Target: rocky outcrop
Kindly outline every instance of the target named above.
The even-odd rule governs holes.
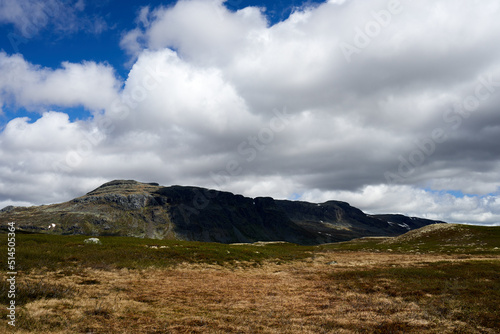
[[[388,215],[382,216],[370,216],[344,202],[330,201],[319,204],[295,201],[275,200],[269,197],[250,198],[225,192],[195,187],[172,186],[163,188],[156,183],[142,183],[131,180],[119,180],[109,182],[83,196],[64,203],[54,205],[24,208],[5,208],[0,213],[0,225],[14,220],[19,228],[27,231],[64,234],[107,235],[116,235],[168,239],[194,240],[211,242],[234,243],[264,241],[284,241],[301,244],[317,244],[349,240],[355,238],[369,236],[394,236],[434,222],[401,216]]]
[[[8,206],[0,210],[0,212],[9,212],[15,209],[15,207],[13,206]]]
[[[151,195],[141,194],[121,195],[123,194],[106,194],[101,196],[96,196],[92,195],[79,198],[72,200],[73,203],[84,204],[107,204],[118,207],[124,210],[135,210],[143,208],[149,205],[152,200],[154,200]]]
[[[420,228],[428,225],[435,224],[447,224],[442,221],[432,220],[415,217],[410,217],[399,214],[383,214],[381,215],[372,215],[371,217],[382,220],[382,221],[386,222],[393,227],[399,226],[407,231]]]

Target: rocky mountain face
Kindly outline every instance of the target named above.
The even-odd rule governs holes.
[[[109,235],[231,243],[266,241],[284,241],[301,244],[317,244],[343,241],[366,236],[395,236],[405,233],[409,230],[440,222],[397,215],[382,215],[370,216],[344,202],[330,201],[320,204],[296,201],[278,200],[268,197],[250,198],[225,192],[195,187],[172,186],[163,187],[155,183],[142,183],[135,181],[116,180],[105,184],[83,196],[64,203],[31,207],[6,207],[0,211],[0,226],[4,226],[11,221],[16,222],[17,227],[24,231],[62,234]]]

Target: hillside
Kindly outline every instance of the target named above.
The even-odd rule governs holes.
[[[162,239],[204,241],[209,242],[234,243],[264,241],[285,241],[300,244],[319,244],[350,240],[354,238],[370,236],[396,236],[416,228],[440,222],[397,215],[370,216],[344,202],[330,201],[319,204],[298,201],[276,200],[269,197],[250,198],[225,192],[195,187],[172,186],[163,187],[155,183],[142,183],[135,181],[116,180],[106,183],[85,195],[64,203],[31,207],[8,207],[0,210],[0,221],[2,226],[11,221],[16,222],[18,228],[24,231],[71,235],[88,235],[129,236]]]
[[[397,237],[375,238],[362,238],[336,244],[322,246],[334,249],[357,250],[372,251],[384,251],[410,253],[448,253],[471,254],[487,254],[491,253],[500,254],[500,227],[492,227],[452,224],[434,224],[410,231]]]

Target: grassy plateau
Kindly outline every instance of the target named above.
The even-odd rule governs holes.
[[[9,285],[7,271],[7,234],[0,234],[0,275],[1,333],[321,333],[500,333],[500,228],[452,225],[425,227],[395,238],[365,238],[342,243],[313,246],[302,246],[286,243],[225,244],[115,237],[99,237],[101,244],[88,244],[83,241],[89,237],[17,233],[16,238],[16,327],[8,325]]]

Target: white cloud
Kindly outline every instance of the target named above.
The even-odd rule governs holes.
[[[232,85],[226,82],[221,71],[216,68],[203,68],[188,63],[178,58],[176,53],[169,50],[163,50],[154,52],[146,52],[141,55],[129,73],[122,95],[136,101],[128,104],[135,109],[127,120],[130,127],[152,129],[158,127],[163,129],[180,128],[187,129],[199,135],[228,135],[249,126],[256,125],[255,116],[250,114],[244,100],[240,97]]]
[[[19,151],[32,150],[36,152],[64,150],[72,142],[68,142],[69,138],[79,139],[74,135],[78,134],[79,128],[78,124],[70,122],[67,114],[55,112],[43,113],[43,116],[34,123],[28,123],[29,118],[17,118],[8,123],[2,134],[2,149],[12,151]]]
[[[258,8],[248,7],[233,13],[226,9],[222,4],[223,0],[212,0],[208,1],[198,0],[191,1],[179,1],[175,6],[167,8],[159,8],[151,12],[143,9],[139,14],[140,26],[148,25],[141,35],[136,28],[125,36],[122,42],[122,47],[127,48],[130,53],[136,53],[137,44],[132,43],[133,40],[142,39],[146,47],[152,50],[158,50],[167,47],[179,50],[182,56],[201,63],[207,64],[223,60],[227,60],[234,56],[234,49],[244,44],[248,34],[257,27],[264,30],[267,23]]]
[[[482,196],[475,196],[467,195],[463,197],[457,197],[445,192],[436,192],[417,188],[410,186],[371,185],[365,187],[359,191],[327,191],[309,190],[302,194],[301,200],[316,202],[323,202],[335,198],[340,198],[354,206],[361,207],[367,212],[372,214],[393,213],[399,213],[411,216],[419,216],[423,218],[447,221],[453,223],[480,223],[486,225],[499,226],[500,216],[500,200],[496,195]]]
[[[63,62],[61,68],[55,70],[41,67],[28,63],[21,55],[14,55],[10,56],[0,51],[0,104],[13,103],[14,105],[31,109],[41,105],[56,105],[64,107],[72,107],[81,105],[91,110],[102,110],[109,106],[113,100],[117,98],[121,83],[117,80],[113,68],[108,65],[85,62],[78,64]]]

